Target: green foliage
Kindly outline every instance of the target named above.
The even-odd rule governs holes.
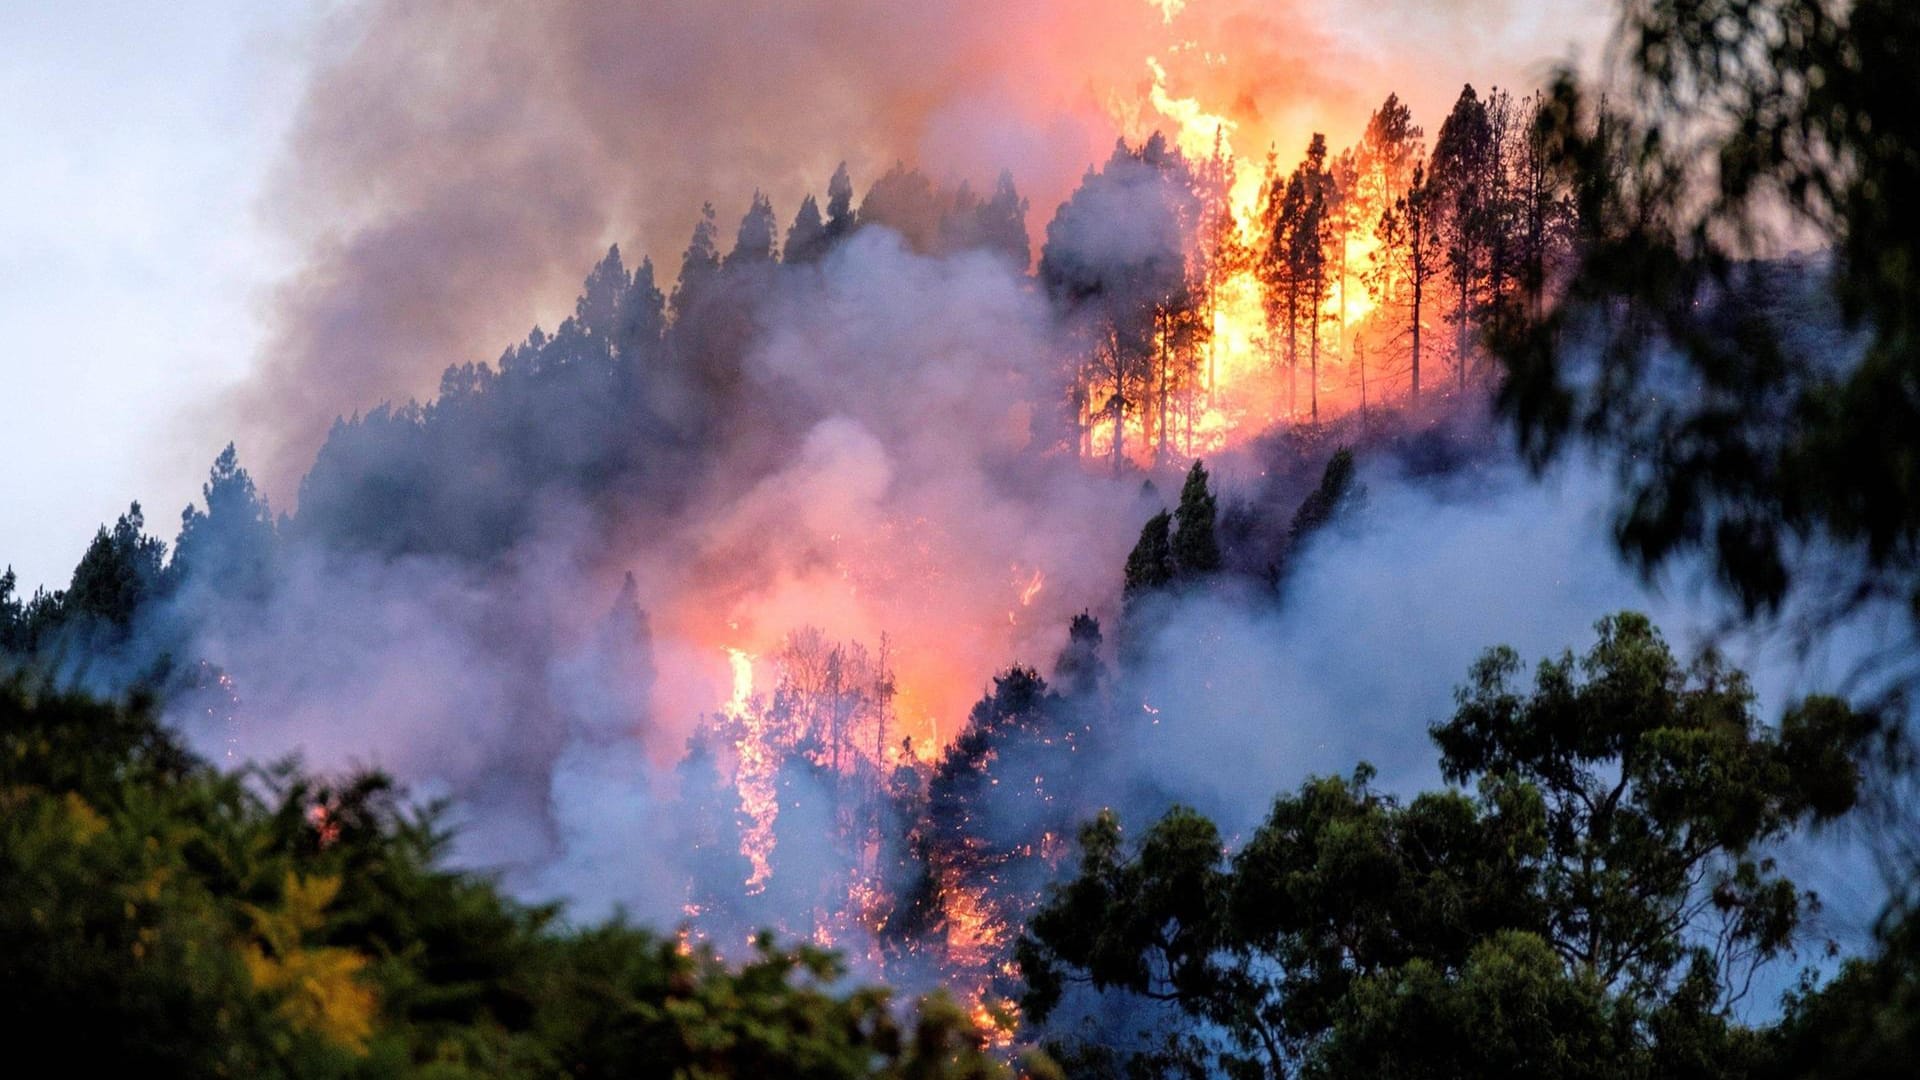
[[[1792,712],[1776,733],[1757,726],[1745,677],[1709,657],[1682,669],[1644,617],[1628,613],[1602,620],[1592,651],[1542,663],[1530,695],[1508,685],[1519,664],[1510,650],[1492,649],[1474,668],[1453,719],[1434,728],[1444,774],[1460,786],[1402,801],[1374,790],[1365,765],[1350,778],[1316,778],[1276,800],[1265,820],[1229,859],[1216,826],[1189,810],[1175,809],[1129,847],[1110,813],[1085,828],[1079,874],[1052,894],[1017,949],[1031,1017],[1044,1023],[1075,985],[1173,1004],[1208,1038],[1178,1030],[1138,1061],[1181,1062],[1241,1075],[1580,1076],[1737,1075],[1751,1059],[1753,1039],[1727,1019],[1756,966],[1790,948],[1809,899],[1766,858],[1766,846],[1806,823],[1845,813],[1858,791],[1857,759],[1872,728],[1838,701],[1814,701]]]
[[[810,194],[804,197],[787,232],[782,249],[782,259],[786,264],[797,265],[818,261],[825,249],[827,238],[826,230],[816,199]]]
[[[774,262],[776,255],[777,228],[770,200],[756,190],[748,210],[738,226],[734,247],[726,259],[726,266],[735,269],[750,265]]]
[[[63,602],[63,616],[87,626],[124,635],[141,604],[164,589],[166,544],[144,532],[144,516],[137,502],[110,527],[101,527],[76,567]]]
[[[1075,359],[1071,380],[1081,436],[1089,436],[1096,421],[1111,423],[1111,459],[1117,474],[1125,457],[1125,416],[1148,408],[1158,386],[1164,392],[1154,336],[1167,316],[1192,309],[1195,302],[1186,267],[1187,237],[1201,211],[1192,168],[1177,148],[1157,132],[1135,149],[1121,140],[1099,171],[1090,170],[1049,222],[1036,276],[1041,285],[1087,346]],[[1128,238],[1116,247],[1113,237]]]
[[[1091,701],[1099,692],[1107,677],[1106,666],[1099,653],[1103,638],[1099,622],[1089,611],[1084,611],[1070,619],[1068,643],[1055,662],[1055,678],[1068,698],[1078,701]]]
[[[18,577],[9,565],[0,574],[0,673],[4,673],[10,659],[15,663],[33,653],[42,639],[49,635],[60,619],[65,594],[37,588],[31,597],[22,598],[18,593]]]
[[[1456,966],[1478,936],[1502,926],[1533,921],[1525,855],[1537,847],[1537,806],[1520,791],[1500,791],[1481,801],[1453,793],[1427,794],[1406,807],[1370,788],[1371,770],[1362,767],[1351,779],[1320,778],[1277,800],[1264,825],[1223,868],[1221,836],[1211,821],[1180,808],[1149,829],[1133,855],[1123,851],[1118,822],[1105,815],[1083,831],[1081,870],[1034,919],[1018,953],[1030,990],[1023,1004],[1043,1022],[1071,983],[1166,1001],[1228,1036],[1220,1061],[1262,1062],[1270,1074],[1281,1075],[1324,1037],[1355,978],[1422,958]]]
[[[1171,539],[1171,552],[1174,565],[1183,576],[1199,576],[1217,572],[1222,566],[1221,552],[1216,537],[1217,499],[1209,489],[1208,475],[1201,461],[1195,461],[1185,479],[1174,517],[1175,529]]]
[[[837,167],[829,181],[825,230],[827,243],[837,242],[850,234],[855,226],[856,220],[852,204],[853,186],[844,160]]]
[[[709,203],[702,206],[687,248],[683,254],[681,268],[671,300],[672,311],[676,320],[688,318],[702,298],[704,289],[717,277],[721,267],[714,207]]]
[[[1915,1061],[1920,1059],[1920,914],[1910,909],[1897,913],[1885,928],[1877,955],[1851,960],[1825,988],[1805,986],[1788,1000],[1787,1015],[1770,1039],[1771,1060],[1761,1076],[1782,1078],[1884,1080],[1910,1075]]]
[[[577,929],[556,925],[553,910],[518,906],[484,880],[439,867],[446,840],[430,811],[409,811],[378,775],[326,784],[285,766],[246,778],[224,776],[184,753],[145,711],[52,694],[18,679],[0,686],[0,1007],[17,1059],[57,1061],[74,1073],[269,1077],[790,1077],[985,1078],[1009,1076],[962,1010],[938,995],[904,1011],[878,989],[839,989],[845,970],[832,955],[811,948],[781,949],[764,936],[743,965],[618,922]]]
[[[1619,39],[1629,78],[1604,93],[1563,74],[1540,118],[1540,144],[1575,192],[1581,229],[1577,259],[1552,309],[1514,322],[1497,335],[1508,378],[1498,400],[1536,461],[1550,458],[1575,436],[1614,451],[1625,486],[1615,528],[1623,551],[1650,566],[1683,552],[1702,551],[1749,613],[1772,611],[1805,574],[1808,600],[1834,614],[1881,596],[1920,610],[1920,265],[1920,114],[1910,104],[1920,97],[1920,8],[1906,0],[1663,0],[1623,4]],[[1811,242],[1826,248],[1829,259],[1775,265],[1752,260]]]
[[[1147,521],[1125,564],[1123,594],[1128,601],[1133,601],[1151,592],[1165,587],[1173,581],[1175,572],[1171,534],[1172,517],[1162,510]]]
[[[1591,978],[1569,973],[1543,939],[1521,931],[1501,931],[1477,943],[1457,971],[1448,971],[1423,958],[1358,980],[1340,1006],[1331,1038],[1304,1073],[1312,1077],[1391,1076],[1413,1078],[1483,1077],[1492,1080],[1549,1080],[1647,1075],[1647,1051],[1636,1036],[1634,1013]]]
[[[269,587],[276,536],[270,508],[246,470],[239,465],[235,446],[230,442],[216,459],[202,488],[205,510],[189,505],[181,514],[181,527],[168,571],[183,583],[192,580],[222,595],[252,599],[261,598]],[[617,260],[617,251],[609,257]]]
[[[1645,616],[1627,613],[1600,620],[1598,641],[1586,657],[1542,661],[1528,695],[1511,686],[1520,663],[1511,649],[1493,649],[1475,665],[1454,717],[1433,730],[1447,778],[1460,784],[1484,778],[1527,784],[1545,800],[1547,849],[1541,868],[1549,938],[1568,964],[1611,986],[1624,985],[1636,994],[1659,995],[1683,975],[1693,949],[1675,928],[1712,926],[1730,993],[1736,993],[1745,971],[1788,948],[1809,899],[1755,852],[1809,820],[1831,818],[1852,808],[1859,781],[1855,760],[1873,726],[1832,699],[1812,699],[1789,712],[1777,734],[1756,724],[1748,680],[1710,653],[1683,669]]]
[[[1270,336],[1283,336],[1289,383],[1289,406],[1296,391],[1296,378],[1302,334],[1306,335],[1312,368],[1309,380],[1312,419],[1317,423],[1318,355],[1321,307],[1332,291],[1325,254],[1339,194],[1328,166],[1328,151],[1324,135],[1314,133],[1303,160],[1283,184],[1277,174],[1270,179],[1261,222],[1264,243],[1256,266],[1263,289]]]
[[[1187,473],[1176,508],[1171,515],[1163,511],[1146,521],[1124,567],[1123,598],[1130,608],[1148,596],[1181,581],[1194,582],[1221,571],[1223,563],[1216,530],[1218,516],[1216,496],[1210,491],[1208,475],[1202,462],[1196,461]]]

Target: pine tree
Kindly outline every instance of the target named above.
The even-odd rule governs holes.
[[[1283,331],[1285,362],[1288,374],[1288,411],[1294,413],[1297,397],[1296,385],[1302,284],[1299,236],[1304,222],[1307,189],[1300,169],[1284,181],[1274,172],[1270,160],[1268,194],[1264,204],[1263,227],[1265,247],[1260,264],[1260,278],[1270,334]]]
[[[757,190],[753,194],[749,209],[744,215],[737,229],[735,245],[724,262],[728,269],[737,269],[748,266],[766,264],[775,261],[777,236],[776,220],[770,201]]]
[[[998,178],[993,195],[979,208],[978,240],[982,247],[1005,255],[1010,263],[1024,272],[1031,263],[1032,255],[1026,220],[1029,204],[1018,192],[1011,171],[1003,170]]]
[[[1123,598],[1130,603],[1149,593],[1163,588],[1173,580],[1175,571],[1170,535],[1171,516],[1162,510],[1148,520],[1142,528],[1140,535],[1126,562],[1123,591]]]
[[[690,310],[696,305],[720,269],[720,259],[717,245],[714,207],[709,203],[703,205],[688,245],[684,253],[680,273],[672,297],[672,310],[675,323],[679,323],[686,319]]]
[[[1530,319],[1538,320],[1543,315],[1545,292],[1552,271],[1566,251],[1573,228],[1573,203],[1564,178],[1554,167],[1547,135],[1553,123],[1550,102],[1537,91],[1519,105],[1519,121],[1510,127],[1512,143],[1506,154],[1511,163],[1514,210],[1513,243],[1518,288]]]
[[[1349,256],[1350,243],[1360,209],[1357,199],[1359,179],[1359,167],[1356,151],[1350,147],[1335,158],[1328,172],[1327,199],[1328,236],[1332,246],[1334,267],[1331,282],[1336,300],[1334,322],[1337,338],[1336,347],[1344,354],[1347,346],[1346,327],[1348,310]]]
[[[1099,622],[1088,610],[1072,617],[1069,626],[1068,643],[1056,660],[1054,671],[1056,683],[1063,687],[1066,696],[1073,700],[1084,700],[1097,692],[1105,677],[1105,666],[1098,653],[1103,639]]]
[[[619,309],[631,285],[631,277],[624,266],[619,249],[616,243],[586,277],[581,294],[577,299],[574,319],[601,359],[612,359],[619,330]]]
[[[1175,529],[1171,538],[1170,549],[1173,564],[1178,574],[1184,577],[1199,577],[1216,572],[1221,568],[1222,558],[1215,531],[1217,513],[1216,496],[1209,490],[1208,475],[1201,461],[1195,461],[1187,475],[1174,516]]]
[[[1289,185],[1288,204],[1290,215],[1285,256],[1289,268],[1287,278],[1291,286],[1289,322],[1304,321],[1309,340],[1310,414],[1317,424],[1319,332],[1323,306],[1329,293],[1325,254],[1329,236],[1329,190],[1331,179],[1326,166],[1327,150],[1324,135],[1314,133],[1305,159],[1297,168]],[[1298,330],[1290,329],[1290,342]]]
[[[1356,479],[1355,459],[1351,449],[1341,448],[1329,459],[1319,485],[1303,502],[1293,518],[1288,535],[1289,548],[1295,550],[1309,537],[1358,507],[1365,496],[1364,487]]]
[[[790,265],[816,261],[824,254],[827,233],[815,198],[810,194],[803,198],[795,217],[786,234],[782,257],[784,262]]]
[[[15,594],[19,578],[9,564],[0,574],[0,654],[24,652],[24,605]]]
[[[1470,85],[1466,85],[1441,128],[1430,163],[1428,181],[1432,191],[1432,224],[1449,273],[1454,294],[1452,311],[1447,318],[1455,328],[1455,364],[1458,383],[1464,388],[1468,363],[1471,320],[1484,279],[1489,246],[1488,169],[1495,148],[1487,108]]]
[[[1440,272],[1443,255],[1435,220],[1436,193],[1427,181],[1424,163],[1415,165],[1409,190],[1396,200],[1383,216],[1376,232],[1382,244],[1376,253],[1376,281],[1383,292],[1393,292],[1396,286],[1404,286],[1408,315],[1407,323],[1411,339],[1410,368],[1410,397],[1418,402],[1421,387],[1422,331],[1428,283]]]
[[[1060,306],[1087,347],[1074,358],[1073,389],[1081,440],[1090,447],[1095,426],[1103,422],[1111,424],[1110,457],[1117,473],[1125,460],[1126,419],[1130,415],[1147,415],[1149,435],[1155,390],[1164,387],[1163,332],[1168,312],[1192,308],[1185,244],[1198,220],[1199,201],[1191,171],[1182,157],[1157,134],[1135,149],[1121,140],[1102,169],[1090,171],[1048,224],[1038,275],[1049,296]],[[1118,259],[1108,239],[1118,230],[1135,239]]]
[[[887,227],[898,233],[915,252],[932,253],[941,250],[942,224],[947,215],[947,204],[926,174],[897,161],[871,187],[861,202],[857,217],[859,226],[877,225]]]
[[[62,614],[69,619],[76,618],[124,632],[145,603],[159,594],[166,584],[165,564],[166,544],[144,533],[144,517],[139,503],[134,502],[127,513],[120,516],[111,529],[102,526],[75,569],[70,586],[66,591]]]
[[[236,446],[230,442],[212,464],[207,482],[201,487],[205,510],[190,505],[182,511],[180,527],[168,573],[179,583],[191,582],[225,596],[259,599],[269,587],[276,537],[272,514],[265,498],[259,494],[247,470],[238,464]]]
[[[717,745],[722,741],[710,726],[702,724],[688,741],[686,755],[676,768],[680,811],[675,817],[681,832],[679,848],[687,853],[687,901],[705,927],[744,930],[738,908],[753,867],[741,850],[741,835],[745,814],[737,789],[724,775]]]
[[[1368,207],[1388,208],[1410,188],[1414,167],[1419,157],[1423,128],[1412,123],[1410,108],[1391,93],[1381,107],[1370,116],[1356,158],[1356,182],[1361,202]]]
[[[618,321],[614,341],[616,357],[630,363],[655,354],[663,339],[666,325],[665,297],[656,283],[654,266],[649,258],[644,260],[632,275],[627,290],[620,299]]]
[[[841,162],[829,181],[825,228],[825,243],[830,246],[843,240],[853,232],[856,222],[852,201],[853,197],[853,187],[845,162]]]

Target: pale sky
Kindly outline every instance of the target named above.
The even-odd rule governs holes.
[[[269,4],[251,0],[0,1],[0,280],[0,319],[8,338],[0,360],[0,565],[13,564],[25,587],[62,587],[94,529],[140,498],[151,530],[171,541],[182,510],[228,436],[206,424],[207,403],[244,373],[259,333],[258,296],[283,265],[256,213],[257,196],[298,95],[301,33],[318,12],[311,2]]]

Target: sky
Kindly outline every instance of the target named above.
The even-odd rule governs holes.
[[[0,317],[10,340],[0,356],[0,562],[14,566],[25,587],[61,587],[94,529],[140,499],[152,530],[166,539],[226,438],[201,420],[205,403],[245,375],[261,335],[256,292],[284,263],[254,209],[300,89],[300,40],[317,12],[309,7],[227,0],[43,3],[0,0],[0,147]]]
[[[1034,161],[1034,143],[1073,134],[1096,154],[1105,135],[1064,122],[1144,74],[1142,40],[1161,40],[1157,12],[1121,33],[1105,0],[1005,4],[997,16],[951,0],[880,6],[892,31],[828,3],[784,8],[768,38],[735,34],[734,7],[764,23],[773,9],[725,0],[687,9],[393,3],[388,0],[185,0],[179,3],[0,0],[0,318],[10,331],[0,368],[0,557],[26,589],[63,586],[92,531],[140,499],[150,531],[169,540],[214,456],[233,438],[282,511],[331,416],[428,390],[443,364],[488,356],[567,300],[598,245],[638,238],[671,266],[698,198],[715,197],[729,222],[751,187],[771,183],[784,216],[804,185],[820,186],[829,160],[773,162],[796,144],[821,155],[818,136],[784,134],[809,116],[847,141],[870,169],[902,150],[932,163],[985,148],[1022,162],[1040,223],[1082,164]],[[1273,131],[1294,134],[1310,91],[1348,127],[1384,82],[1412,81],[1417,114],[1433,126],[1462,75],[1511,84],[1600,35],[1603,0],[1302,0],[1297,4],[1193,0],[1168,32],[1245,39],[1245,21],[1294,10],[1284,33],[1250,39],[1230,81],[1206,76],[1203,59],[1187,56],[1194,91],[1270,111]],[[416,161],[442,117],[474,142],[451,159]],[[744,100],[728,87],[770,48],[794,55]],[[409,266],[431,251],[480,270],[430,285]],[[366,237],[431,239],[374,274]],[[980,80],[968,49],[983,50],[1006,70]],[[541,163],[550,155],[579,164],[563,185]],[[924,73],[929,48],[952,60],[944,74]],[[683,152],[653,154],[667,132]],[[674,69],[677,54],[704,58]]]

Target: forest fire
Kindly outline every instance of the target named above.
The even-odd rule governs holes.
[[[324,13],[22,20],[19,533],[69,528],[20,491],[61,489],[86,531],[70,576],[0,560],[0,986],[22,1059],[86,1074],[814,1079],[1905,1075],[1920,1042],[1919,8],[1911,0],[363,0]],[[189,501],[169,536],[137,504],[95,530],[100,452],[170,474],[173,439],[220,420],[207,477],[168,475],[149,508]],[[1606,51],[1572,43],[1543,97],[1498,88],[1538,76],[1577,8],[1617,7]]]
[[[1465,387],[1473,360],[1470,328],[1519,293],[1545,290],[1549,248],[1560,242],[1569,207],[1543,170],[1544,152],[1533,133],[1541,99],[1465,90],[1430,154],[1405,104],[1390,94],[1352,148],[1335,153],[1322,133],[1313,134],[1300,164],[1286,171],[1279,146],[1267,148],[1264,163],[1235,152],[1242,124],[1195,97],[1173,93],[1166,66],[1149,56],[1148,110],[1116,112],[1115,120],[1141,142],[1118,151],[1109,172],[1127,156],[1163,175],[1166,201],[1187,240],[1177,272],[1142,266],[1128,288],[1145,272],[1152,319],[1132,327],[1097,318],[1092,353],[1076,395],[1083,456],[1151,468],[1229,449],[1242,439],[1280,423],[1319,423],[1394,401],[1417,401],[1424,388]],[[1069,267],[1061,282],[1067,290],[1101,292],[1118,283],[1075,281]],[[1443,322],[1453,333],[1443,348],[1430,332]],[[1225,65],[1228,58],[1208,53],[1207,63]]]
[[[448,636],[443,716],[466,717],[472,692],[504,718],[497,746],[379,747],[459,771],[452,790],[481,789],[512,855],[535,867],[565,851],[560,888],[582,881],[686,926],[686,942],[735,951],[761,931],[827,946],[902,985],[951,988],[983,1027],[1005,1032],[1020,932],[1068,861],[1080,827],[1125,795],[1100,770],[1178,727],[1178,708],[1119,677],[1150,642],[1142,598],[1228,571],[1265,596],[1302,533],[1340,510],[1341,487],[1318,506],[1237,505],[1233,541],[1197,538],[1228,510],[1199,464],[1264,475],[1276,431],[1317,448],[1358,409],[1422,416],[1421,393],[1468,386],[1478,331],[1502,306],[1539,291],[1563,214],[1527,138],[1530,103],[1463,92],[1429,152],[1407,106],[1389,94],[1344,149],[1297,124],[1313,112],[1249,105],[1217,26],[1205,47],[1184,38],[1199,5],[1162,0],[1117,44],[1112,91],[1074,105],[1112,151],[1022,191],[1014,167],[976,191],[966,168],[901,160],[871,176],[842,163],[781,222],[767,193],[755,193],[736,225],[704,207],[672,268],[607,247],[556,329],[535,328],[492,361],[449,366],[430,404],[376,408],[337,423],[301,486],[301,537],[331,574],[335,549],[366,556],[354,583],[394,605],[390,621],[336,651],[367,665],[430,632]],[[314,680],[248,639],[235,645],[251,699],[297,707]],[[573,855],[579,839],[657,819],[660,849],[642,872],[608,881],[601,851]],[[409,710],[427,693],[412,670],[367,679],[372,710]],[[329,625],[330,578],[276,626]],[[468,671],[497,671],[498,684],[468,691]],[[550,634],[500,634],[526,621]]]
[[[834,947],[898,979],[936,981],[964,997],[983,1031],[1005,1032],[1013,939],[1067,853],[1075,826],[1102,807],[1103,792],[1078,789],[1078,760],[1102,727],[1124,722],[1157,731],[1162,710],[1142,699],[1121,710],[1095,690],[1101,629],[1089,613],[1075,618],[1054,676],[1071,690],[1049,690],[1036,669],[1012,668],[979,696],[987,666],[952,648],[964,641],[995,657],[1060,651],[1058,630],[1080,593],[1061,562],[1027,554],[995,565],[939,507],[877,513],[857,495],[886,485],[864,465],[859,437],[802,448],[802,461],[820,460],[829,514],[805,507],[811,539],[748,584],[738,566],[771,542],[760,510],[723,525],[694,575],[705,584],[665,611],[667,634],[698,641],[702,665],[724,655],[729,697],[703,720],[693,744],[718,750],[684,771],[682,797],[711,875],[694,882],[687,914],[716,941],[766,926]],[[1066,451],[1082,475],[1168,476],[1277,428],[1333,424],[1354,411],[1402,408],[1471,376],[1472,329],[1515,298],[1546,287],[1547,246],[1563,227],[1564,199],[1545,187],[1519,106],[1508,95],[1463,93],[1430,155],[1407,106],[1389,94],[1350,148],[1337,152],[1316,132],[1290,169],[1276,147],[1250,160],[1236,144],[1246,127],[1199,97],[1177,93],[1169,66],[1149,55],[1143,103],[1113,120],[1130,134],[1055,214],[1033,272],[1064,328],[1048,359],[1066,369],[1071,430],[1056,447],[1040,444],[1043,417],[1021,424],[1011,445],[1019,453]],[[859,220],[894,225],[911,245],[966,231],[952,223],[979,205],[898,168],[876,183]],[[1107,238],[1118,229],[1152,235],[1153,247],[1113,254]],[[937,231],[896,207],[947,207]],[[814,479],[776,476],[780,503]],[[741,236],[768,226],[758,202]],[[1427,331],[1442,324],[1457,330],[1448,344]],[[1019,206],[1003,178],[999,207]],[[1161,4],[1170,25],[1182,7]]]

